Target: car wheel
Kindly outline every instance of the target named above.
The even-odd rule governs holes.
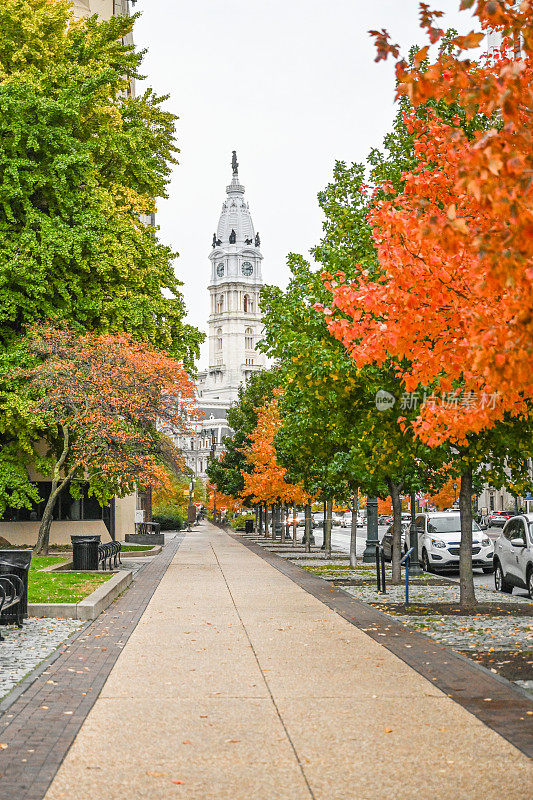
[[[482,570],[484,574],[492,574],[494,571],[494,567],[490,566],[491,567],[483,567]]]
[[[433,571],[432,570],[428,555],[426,550],[424,549],[422,553],[422,567],[424,571],[429,573]]]
[[[498,563],[496,566],[494,575],[495,587],[497,591],[510,594],[512,591],[512,587],[505,579],[503,571],[501,565]]]
[[[533,568],[530,568],[527,578],[527,586],[529,595],[532,600],[533,598]]]

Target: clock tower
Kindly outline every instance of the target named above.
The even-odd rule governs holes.
[[[199,389],[202,404],[208,398],[225,401],[228,405],[236,399],[239,386],[248,379],[253,371],[264,369],[266,362],[265,356],[254,349],[261,336],[262,325],[259,304],[260,291],[262,287],[260,236],[255,232],[248,204],[244,198],[245,190],[239,179],[237,156],[233,151],[231,183],[226,188],[226,198],[223,203],[217,230],[213,237],[211,252],[209,256],[211,271],[209,286],[210,302],[210,314],[208,319],[209,363],[207,370],[199,376]]]

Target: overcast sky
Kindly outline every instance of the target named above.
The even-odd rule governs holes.
[[[192,323],[206,331],[210,247],[231,173],[231,150],[237,149],[240,171],[256,230],[261,234],[264,282],[284,286],[289,278],[285,258],[290,251],[306,254],[321,236],[321,217],[315,196],[329,182],[335,160],[362,161],[372,146],[379,146],[394,117],[394,88],[392,63],[374,63],[375,51],[367,30],[386,27],[406,51],[412,43],[426,43],[418,25],[418,2],[414,0],[139,0],[134,8],[143,14],[134,31],[137,46],[148,50],[144,66],[147,82],[160,94],[171,94],[167,105],[178,117],[179,165],[175,167],[169,199],[158,203],[158,218],[162,239],[180,253],[176,265]],[[438,0],[435,6],[445,11],[444,26],[455,26],[462,32],[470,29],[470,19],[458,9],[460,0]]]

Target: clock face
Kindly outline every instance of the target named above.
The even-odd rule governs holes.
[[[223,263],[219,263],[217,266],[217,274],[220,278],[221,277],[224,275],[224,265]]]
[[[248,276],[252,275],[253,271],[253,266],[251,262],[245,261],[242,265],[242,271],[243,275]]]

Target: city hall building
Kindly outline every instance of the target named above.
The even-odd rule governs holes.
[[[232,433],[226,422],[227,409],[237,400],[239,387],[248,380],[252,373],[266,368],[266,357],[254,348],[261,337],[262,325],[259,301],[263,284],[261,267],[263,258],[259,233],[255,231],[248,203],[245,198],[245,187],[240,183],[237,156],[234,151],[232,161],[232,175],[222,207],[217,229],[213,236],[209,260],[210,264],[208,333],[209,353],[208,367],[198,373],[197,392],[200,416],[194,437],[181,437],[179,443],[187,465],[195,476],[205,476],[210,454],[220,455],[223,451],[222,438]]]

